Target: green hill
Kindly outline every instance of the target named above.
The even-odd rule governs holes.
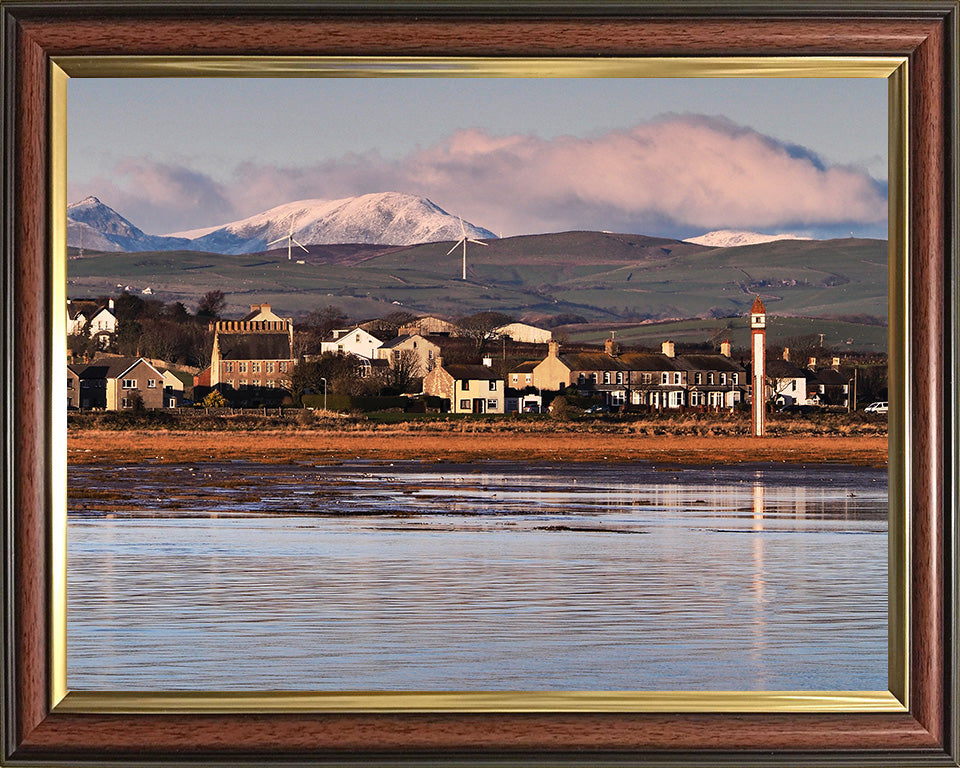
[[[354,317],[373,317],[397,310],[460,316],[487,309],[532,319],[570,313],[595,322],[631,322],[742,316],[759,293],[771,317],[828,318],[876,328],[887,316],[887,243],[879,240],[783,241],[733,248],[711,248],[661,238],[594,232],[572,232],[491,240],[486,246],[467,244],[468,280],[461,280],[461,249],[448,254],[453,242],[406,247],[314,246],[301,263],[287,261],[284,254],[226,255],[189,252],[88,254],[68,261],[68,294],[75,298],[117,293],[122,287],[138,293],[149,287],[155,297],[165,301],[179,300],[192,307],[206,291],[221,289],[229,296],[228,312],[239,313],[251,303],[269,301],[279,312],[295,315],[333,303]]]

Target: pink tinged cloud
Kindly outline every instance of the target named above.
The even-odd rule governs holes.
[[[886,221],[887,201],[882,187],[864,171],[852,167],[826,166],[812,154],[723,119],[686,115],[669,116],[625,130],[611,131],[586,138],[566,136],[548,139],[525,135],[495,136],[479,130],[461,130],[442,142],[394,161],[386,161],[376,153],[358,154],[299,168],[280,168],[249,162],[236,167],[230,184],[219,184],[200,174],[137,160],[123,165],[123,191],[171,210],[207,205],[223,215],[223,221],[246,216],[295,199],[336,198],[393,190],[426,196],[440,206],[479,225],[508,235],[578,228],[611,229],[657,234],[648,228],[665,225],[690,230],[690,234],[713,229],[761,229],[788,226],[828,226],[848,222],[875,224]],[[217,223],[208,219],[192,226]]]

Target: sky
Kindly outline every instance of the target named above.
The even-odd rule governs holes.
[[[723,228],[822,237],[887,237],[887,85],[884,79],[392,78],[274,78],[70,79],[68,86],[68,201],[95,196],[149,234],[165,234],[228,223],[298,199],[337,199],[375,192],[398,191],[426,197],[445,210],[502,236],[583,229],[684,238]]]

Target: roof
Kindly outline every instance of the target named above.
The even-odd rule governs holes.
[[[218,335],[220,358],[227,360],[284,360],[291,359],[290,336],[284,332],[256,332],[254,333],[233,333]]]
[[[826,385],[843,385],[848,383],[848,377],[833,368],[826,368],[812,372],[812,379],[817,382]]]
[[[97,379],[115,379],[120,377],[139,363],[146,365],[160,376],[163,374],[147,361],[142,358],[131,357],[105,359],[91,363],[78,372],[79,377],[86,380]]]
[[[559,359],[572,371],[627,370],[626,366],[617,359],[603,352],[584,352],[580,353],[560,354]]]
[[[765,309],[764,305],[761,300],[759,294],[755,300],[751,308],[751,314],[765,314]]]
[[[783,379],[794,378],[798,379],[807,377],[805,372],[791,362],[781,359],[774,359],[765,362],[765,374],[771,377]]]
[[[535,368],[539,365],[541,361],[526,361],[512,368],[510,372],[513,373],[532,373]]]
[[[452,365],[444,365],[443,369],[455,379],[472,380],[490,380],[499,378],[490,367],[481,365],[469,365],[456,364]]]
[[[413,335],[399,335],[385,342],[381,345],[380,349],[388,350],[398,346],[416,336],[419,334],[415,334]]]
[[[621,355],[618,358],[628,370],[635,371],[675,371],[680,369],[674,358],[658,353],[647,353],[629,352]]]
[[[744,367],[726,356],[718,354],[685,354],[677,357],[678,364],[687,370],[699,370],[729,372],[745,372]]]

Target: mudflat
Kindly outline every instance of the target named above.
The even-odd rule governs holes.
[[[554,432],[531,433],[502,431],[490,432],[451,431],[425,432],[397,429],[393,430],[308,430],[203,432],[143,430],[70,430],[68,437],[68,461],[79,464],[172,463],[239,460],[272,463],[364,459],[469,462],[487,460],[591,462],[627,462],[640,461],[665,464],[731,464],[751,462],[781,462],[795,464],[837,463],[878,467],[887,466],[888,446],[887,435],[778,435],[759,438],[741,435],[693,435]]]

